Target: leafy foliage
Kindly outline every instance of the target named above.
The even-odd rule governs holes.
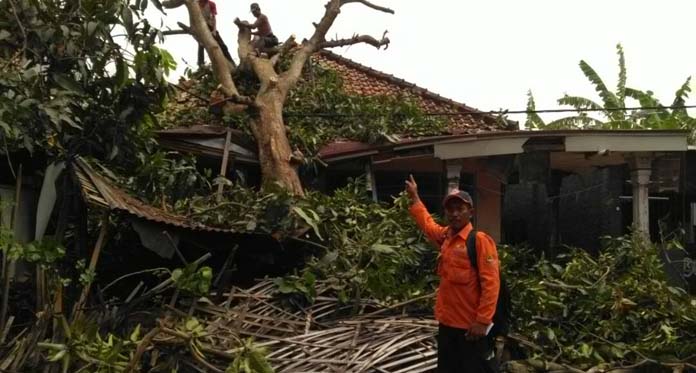
[[[202,174],[197,170],[195,157],[189,156],[182,156],[174,152],[156,151],[152,153],[138,153],[137,166],[125,183],[128,188],[154,205],[173,205],[176,201],[196,195],[208,194],[211,190],[211,186],[208,180],[212,177],[210,173]]]
[[[510,281],[516,332],[532,339],[542,350],[535,352],[543,359],[565,362],[580,367],[588,367],[607,362],[637,361],[647,357],[663,361],[682,359],[696,353],[696,300],[682,289],[671,286],[667,283],[662,263],[658,255],[658,248],[637,235],[607,239],[604,248],[596,258],[581,249],[573,249],[552,261],[528,249],[518,248],[501,248],[504,269]],[[677,245],[673,243],[666,243],[667,248]]]
[[[242,232],[264,232],[280,239],[307,231],[306,238],[323,248],[321,255],[311,260],[302,273],[287,278],[278,283],[280,290],[285,293],[298,292],[311,301],[314,293],[312,288],[316,279],[332,279],[338,297],[345,300],[357,297],[371,297],[382,300],[404,299],[422,293],[424,289],[431,286],[434,251],[423,239],[407,213],[408,203],[405,197],[398,197],[392,206],[376,203],[368,199],[363,180],[357,180],[330,196],[311,191],[303,198],[296,198],[280,189],[270,193],[257,192],[238,186],[233,186],[226,190],[224,202],[217,203],[214,196],[194,198],[178,205],[179,211],[204,224],[229,228]]]
[[[89,368],[89,372],[105,373],[121,372],[125,370],[140,340],[141,329],[139,325],[133,330],[128,338],[120,338],[113,334],[109,333],[104,337],[100,334],[95,324],[86,322],[79,322],[69,326],[64,316],[60,316],[59,320],[67,340],[63,343],[52,343],[48,342],[38,343],[39,347],[49,351],[47,362],[60,362],[64,373],[83,370]]]
[[[289,135],[291,143],[307,154],[316,154],[320,146],[329,141],[341,138],[374,143],[382,141],[394,141],[401,135],[412,137],[443,134],[446,130],[446,123],[440,118],[426,115],[410,97],[373,96],[352,95],[345,92],[342,80],[335,71],[323,68],[317,65],[311,65],[305,74],[305,80],[301,82],[290,92],[285,109],[286,113],[295,115],[286,115],[286,122],[290,130]],[[332,114],[328,116],[314,116],[328,113]]]
[[[593,117],[591,113],[581,111],[576,115],[559,119],[546,123],[534,111],[535,105],[531,90],[528,94],[528,101],[527,105],[528,115],[526,126],[531,129],[597,128],[602,129],[684,129],[690,132],[689,138],[691,143],[696,143],[696,118],[691,117],[685,109],[668,109],[656,99],[652,91],[643,91],[625,86],[627,82],[627,75],[623,47],[619,44],[617,49],[619,73],[616,92],[610,91],[602,79],[590,65],[584,60],[580,62],[580,67],[586,77],[593,85],[602,101],[597,102],[585,97],[573,96],[567,94],[558,100],[559,105],[566,105],[579,110],[592,110],[602,116],[603,120]],[[684,106],[691,90],[691,77],[675,92],[675,98],[670,106]],[[645,110],[633,111],[626,110],[627,105],[626,98],[634,99]]]
[[[199,296],[203,296],[208,294],[212,280],[212,269],[207,266],[200,267],[199,269],[197,263],[192,263],[182,268],[176,269],[172,271],[171,278],[177,288],[189,294]]]
[[[265,357],[266,352],[263,348],[255,346],[252,339],[250,338],[243,342],[242,349],[235,359],[226,370],[225,373],[273,373],[274,371]]]
[[[152,113],[158,111],[166,101],[169,89],[165,76],[175,65],[173,58],[165,51],[156,47],[155,43],[162,35],[140,16],[144,8],[140,0],[134,5],[125,0],[86,0],[78,2],[54,0],[43,1],[15,0],[0,3],[0,36],[0,137],[4,146],[3,152],[22,149],[32,152],[39,149],[50,157],[63,157],[76,154],[91,155],[101,159],[127,165],[136,159],[135,155],[151,143],[150,131],[158,125]],[[111,31],[115,29],[125,31],[125,37],[129,44],[129,51],[115,40],[120,37]]]
[[[338,139],[347,139],[373,143],[398,140],[400,136],[416,137],[442,134],[446,132],[447,122],[441,118],[426,115],[411,97],[369,96],[351,94],[346,92],[343,81],[336,72],[316,64],[307,64],[302,78],[290,92],[284,108],[284,120],[289,130],[288,135],[291,146],[299,150],[309,158],[314,157],[322,146],[331,141]],[[215,83],[209,70],[204,68],[194,72],[188,72],[187,79],[179,84],[189,92],[188,99],[169,106],[160,117],[170,126],[220,122],[196,97],[208,97],[215,87]],[[234,79],[241,93],[249,95],[254,94],[258,88],[259,82],[243,71],[238,71]],[[246,114],[225,117],[222,122],[244,131],[251,135]]]

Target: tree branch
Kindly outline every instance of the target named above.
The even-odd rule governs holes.
[[[181,29],[177,30],[168,30],[162,31],[162,34],[165,36],[176,35],[189,35],[191,34],[189,31]]]
[[[342,0],[341,2],[341,6],[342,6],[349,3],[360,3],[370,8],[380,11],[392,14],[396,13],[392,9],[380,6],[373,4],[368,1],[364,0]]]
[[[311,38],[303,43],[302,48],[294,55],[289,69],[281,75],[279,86],[284,96],[286,96],[289,89],[295,85],[300,76],[306,62],[313,53],[320,49],[323,45],[332,46],[331,43],[326,41],[325,36],[340,13],[341,7],[346,4],[357,2],[377,10],[394,14],[393,10],[375,5],[365,0],[330,0],[325,6],[325,12],[320,22],[314,24],[315,30]],[[360,41],[379,46],[388,44],[388,39],[384,38],[380,41],[373,40],[377,43],[369,43],[367,37],[357,37],[365,39]],[[335,46],[355,44],[357,42],[348,43],[344,42],[334,41]]]
[[[302,48],[295,54],[292,60],[290,68],[282,74],[280,87],[285,96],[290,88],[294,86],[299,78],[305,64],[308,59],[318,48],[319,44],[325,41],[325,36],[339,14],[341,5],[341,0],[330,0],[325,7],[325,13],[320,22],[315,25],[315,30],[311,38],[303,42]]]
[[[240,67],[244,70],[248,69],[250,65],[249,58],[254,51],[251,44],[251,29],[243,24],[238,18],[233,21],[239,27],[238,38],[238,53],[240,60]]]
[[[166,1],[161,1],[161,4],[163,8],[171,9],[179,7],[185,4],[187,2],[184,0],[164,0]]]
[[[240,97],[239,93],[234,82],[231,77],[231,71],[233,67],[225,57],[222,52],[218,44],[213,37],[211,32],[206,23],[197,0],[185,0],[185,4],[188,10],[190,22],[190,30],[198,42],[202,44],[210,58],[214,74],[221,86],[222,92],[229,97]]]
[[[330,48],[346,46],[352,45],[360,43],[365,43],[373,46],[379,49],[384,45],[386,50],[391,40],[384,35],[380,41],[371,36],[367,35],[356,35],[351,38],[333,40],[321,43],[319,46],[320,49],[326,48]]]

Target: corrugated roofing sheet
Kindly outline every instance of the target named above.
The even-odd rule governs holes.
[[[75,161],[75,172],[81,186],[83,197],[87,202],[100,207],[124,212],[149,221],[165,224],[191,230],[198,231],[233,233],[233,231],[229,230],[211,227],[191,221],[187,217],[172,213],[149,205],[131,196],[127,193],[114,185],[94,170],[83,159],[79,158]]]

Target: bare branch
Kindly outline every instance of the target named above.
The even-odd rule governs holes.
[[[238,38],[238,53],[240,60],[240,66],[243,70],[247,70],[250,65],[248,58],[254,51],[251,44],[251,29],[247,27],[244,23],[237,18],[233,22],[239,27]]]
[[[363,42],[380,47],[389,43],[388,39],[384,36],[381,41],[365,36],[357,36],[357,40],[350,39],[327,42],[325,38],[327,33],[340,13],[342,5],[357,2],[377,10],[394,14],[393,10],[375,5],[366,0],[330,0],[325,6],[325,11],[324,15],[318,24],[314,24],[315,30],[312,36],[309,40],[303,42],[302,48],[294,55],[290,68],[281,75],[279,86],[285,96],[290,88],[294,86],[299,78],[306,62],[313,53],[323,47],[327,47],[356,44],[358,42]]]
[[[162,32],[162,33],[164,36],[177,35],[189,35],[191,34],[189,31],[181,29],[177,30],[167,30]]]
[[[185,4],[185,0],[164,0],[166,1],[161,1],[161,4],[163,8],[171,9],[179,7]]]
[[[311,38],[303,43],[302,47],[294,56],[290,68],[282,75],[280,85],[282,91],[286,94],[292,86],[296,83],[300,76],[305,63],[311,55],[319,48],[319,44],[325,41],[325,36],[339,14],[341,5],[341,0],[331,0],[326,4],[324,15],[319,23],[315,25],[315,30]]]
[[[342,6],[349,3],[360,3],[370,8],[380,11],[392,14],[396,13],[392,9],[380,6],[373,4],[368,1],[364,0],[342,0],[341,2],[341,6]]]
[[[202,44],[210,58],[214,74],[221,86],[222,92],[227,96],[232,97],[236,97],[240,96],[235,84],[230,74],[234,67],[224,56],[219,45],[215,40],[211,32],[206,23],[197,0],[186,0],[185,4],[188,10],[191,27],[190,30],[198,42]]]
[[[378,40],[371,36],[367,35],[356,35],[351,38],[333,40],[322,43],[318,46],[322,49],[325,48],[330,48],[346,46],[362,43],[368,44],[373,46],[379,50],[383,45],[387,49],[390,42],[389,38],[383,36],[381,40]]]

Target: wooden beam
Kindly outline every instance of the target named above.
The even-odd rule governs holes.
[[[226,133],[225,143],[223,149],[222,160],[220,172],[220,177],[225,178],[227,171],[229,159],[229,155],[231,144],[231,139],[232,131],[228,126]],[[221,181],[218,185],[217,190],[216,201],[221,202],[224,185]]]

